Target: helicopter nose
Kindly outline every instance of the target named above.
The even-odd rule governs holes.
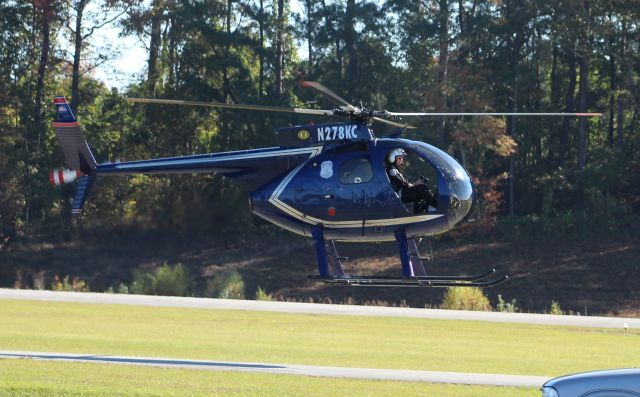
[[[473,185],[468,175],[461,178],[457,178],[449,183],[450,190],[448,211],[449,213],[449,222],[451,227],[463,220],[470,212],[473,206],[474,200],[474,192]]]

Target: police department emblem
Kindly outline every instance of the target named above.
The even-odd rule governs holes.
[[[333,165],[332,161],[323,161],[321,165],[320,176],[323,178],[327,179],[333,176]]]
[[[310,138],[310,132],[307,130],[301,130],[297,132],[298,139],[302,140],[306,140]]]

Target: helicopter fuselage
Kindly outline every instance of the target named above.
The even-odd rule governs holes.
[[[474,199],[473,187],[468,174],[451,156],[436,147],[422,142],[395,138],[369,139],[349,138],[337,139],[335,143],[327,144],[326,137],[332,138],[332,128],[320,125],[312,128],[302,127],[322,135],[314,138],[323,140],[324,146],[315,146],[316,152],[310,152],[310,157],[298,164],[290,170],[250,193],[250,206],[253,213],[275,224],[300,235],[311,237],[314,228],[322,227],[326,239],[341,241],[393,241],[397,231],[403,228],[408,238],[438,234],[448,231],[464,218],[470,210]],[[433,168],[436,178],[438,207],[425,212],[414,212],[414,203],[402,202],[398,194],[394,191],[386,171],[386,157],[394,148],[402,148],[426,162]],[[347,124],[337,126],[338,138],[341,130],[352,131],[356,128]],[[363,129],[367,126],[358,125],[356,129]]]

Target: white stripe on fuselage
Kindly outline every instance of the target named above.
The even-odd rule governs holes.
[[[240,160],[272,157],[285,156],[289,156],[310,153],[310,158],[317,155],[322,149],[322,147],[308,147],[310,148],[289,149],[270,152],[249,153],[219,157],[212,157],[196,159],[191,159],[187,160],[178,158],[169,160],[143,160],[139,162],[116,164],[114,168],[124,170],[134,168],[140,170],[144,168],[153,168],[157,167],[187,164],[214,163],[235,160]]]

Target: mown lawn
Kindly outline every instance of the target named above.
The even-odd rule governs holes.
[[[77,363],[43,362],[28,360],[0,360],[0,395],[8,397],[26,396],[31,397],[85,397],[192,396],[259,396],[264,397],[309,396],[400,396],[495,397],[531,397],[540,395],[536,388],[518,388],[433,384],[409,382],[337,379],[296,376],[211,371]]]
[[[0,349],[162,357],[336,366],[555,376],[578,371],[639,365],[640,332],[636,330],[625,335],[622,330],[615,330],[444,320],[292,314],[225,310],[143,307],[139,306],[0,300]]]

